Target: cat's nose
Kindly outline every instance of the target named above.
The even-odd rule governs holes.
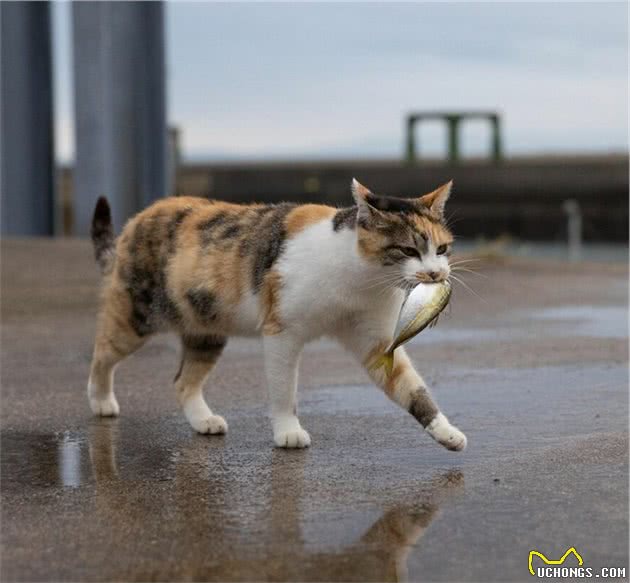
[[[433,281],[436,281],[438,278],[440,274],[438,272],[432,271],[433,272],[429,272],[428,275]]]

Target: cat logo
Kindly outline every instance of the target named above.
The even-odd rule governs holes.
[[[568,556],[573,553],[578,561],[578,565],[581,566],[583,565],[583,560],[581,555],[577,551],[574,547],[570,547],[559,560],[551,560],[541,553],[535,550],[531,550],[529,554],[529,559],[528,563],[530,572],[532,576],[535,576],[535,572],[532,563],[533,557],[536,556],[540,557],[545,564],[552,565],[562,565]]]

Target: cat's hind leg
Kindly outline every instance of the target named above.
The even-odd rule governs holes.
[[[360,360],[375,383],[385,392],[388,397],[410,413],[424,428],[431,437],[446,448],[453,451],[462,451],[467,445],[466,436],[458,428],[451,424],[433,399],[425,382],[412,365],[403,347],[396,348],[394,355],[394,363],[391,373],[387,373],[384,367],[373,367],[375,362],[390,342],[388,339],[376,340],[367,333],[356,330],[340,336],[341,342]]]
[[[302,428],[297,415],[297,388],[299,359],[303,346],[303,342],[285,330],[279,334],[264,336],[265,363],[272,418],[274,441],[277,447],[290,448],[304,448],[310,446],[311,439],[308,433]]]
[[[106,307],[100,316],[97,331],[87,390],[90,407],[94,415],[107,416],[117,416],[120,409],[113,388],[114,372],[115,368],[121,361],[139,348],[144,344],[146,337],[140,337],[126,320],[118,316],[111,307]]]
[[[223,434],[227,432],[228,426],[224,418],[213,413],[205,401],[203,394],[203,388],[206,380],[221,354],[226,343],[226,337],[210,335],[205,336],[191,335],[182,335],[182,357],[179,371],[175,377],[174,382],[178,400],[188,421],[194,430],[202,434]]]

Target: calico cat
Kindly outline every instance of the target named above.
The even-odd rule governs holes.
[[[211,411],[203,397],[203,385],[230,336],[262,335],[275,445],[297,449],[309,446],[312,440],[297,418],[298,361],[305,342],[325,335],[336,339],[366,367],[372,379],[387,395],[416,418],[433,439],[452,451],[465,449],[466,437],[444,417],[402,347],[396,350],[392,373],[370,369],[370,365],[390,342],[406,291],[419,282],[443,281],[450,275],[448,256],[453,237],[444,222],[443,211],[451,190],[451,182],[418,199],[378,196],[353,179],[354,206],[342,209],[313,204],[242,205],[191,197],[176,197],[160,200],[130,219],[115,242],[109,205],[103,197],[97,202],[91,227],[96,259],[105,277],[88,388],[90,406],[95,415],[116,416],[120,410],[113,391],[113,371],[118,362],[139,348],[153,334],[171,329],[181,335],[182,359],[174,381],[177,398],[190,425],[201,434],[224,434],[227,430],[226,420]]]

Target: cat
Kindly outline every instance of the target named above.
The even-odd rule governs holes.
[[[203,384],[223,351],[228,337],[262,335],[275,446],[287,448],[307,448],[312,440],[297,417],[298,360],[306,342],[322,336],[334,337],[358,359],[385,394],[415,417],[433,439],[450,450],[462,451],[468,440],[440,411],[421,376],[415,371],[403,347],[397,348],[392,373],[369,367],[391,341],[399,311],[408,290],[419,283],[441,282],[450,276],[449,257],[453,237],[444,221],[444,207],[452,189],[452,181],[419,198],[409,199],[377,195],[353,179],[351,187],[355,206],[341,209],[315,204],[244,205],[192,197],[173,197],[160,200],[130,219],[115,241],[109,204],[103,196],[97,201],[91,230],[96,260],[104,276],[93,357],[88,384],[88,398],[93,413],[103,416],[117,416],[120,410],[113,389],[113,372],[116,365],[154,334],[171,329],[181,335],[182,360],[174,380],[177,397],[191,428],[202,434],[225,434],[228,427],[223,417],[212,412],[203,396]]]

